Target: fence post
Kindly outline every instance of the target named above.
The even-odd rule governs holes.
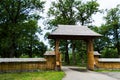
[[[55,66],[56,60],[55,52],[53,51],[46,51],[44,55],[47,61],[46,64],[46,68],[51,70],[55,70]]]

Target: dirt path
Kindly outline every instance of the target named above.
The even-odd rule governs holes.
[[[119,80],[117,79],[107,75],[96,72],[90,71],[83,69],[78,69],[78,67],[73,67],[65,66],[67,67],[62,67],[62,69],[66,74],[66,76],[62,79],[65,80]]]

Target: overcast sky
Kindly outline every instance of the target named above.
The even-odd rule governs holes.
[[[115,8],[119,3],[120,5],[120,0],[97,0],[97,1],[99,4],[100,5],[99,9],[108,9]],[[104,24],[103,16],[107,15],[106,14],[102,14],[98,13],[99,14],[94,15],[94,18],[93,16],[95,23],[94,21],[95,25],[96,25],[100,26],[103,22]]]
[[[110,9],[116,7],[119,3],[120,5],[120,0],[97,0],[97,2],[98,2],[100,6],[99,5],[99,9]],[[107,15],[106,14],[102,14],[98,13],[97,14],[93,16],[94,21],[93,24],[94,25],[100,26],[103,22],[104,24],[103,16]],[[56,0],[44,0],[42,1],[46,1],[45,8],[45,13],[47,13],[48,9],[50,6],[52,1],[58,1]],[[92,1],[90,0],[82,0],[85,1]],[[78,1],[80,0],[76,0]]]

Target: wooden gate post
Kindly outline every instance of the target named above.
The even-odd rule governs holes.
[[[87,42],[87,55],[88,59],[87,62],[88,60],[87,67],[89,70],[94,70],[94,56],[93,52],[94,54],[93,47],[93,39],[89,39]]]
[[[55,50],[56,60],[56,64],[55,69],[57,70],[61,70],[61,64],[60,59],[59,46],[59,40],[57,38],[55,41]]]

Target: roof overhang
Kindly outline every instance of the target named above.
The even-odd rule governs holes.
[[[74,35],[76,36],[72,35],[50,35],[49,34],[48,39],[57,39],[70,40],[81,40],[81,39],[83,40],[86,39],[84,40],[92,38],[97,38],[99,36],[78,36]]]
[[[86,26],[74,25],[58,25],[58,28],[54,31],[47,37],[50,39],[64,39],[71,40],[75,39],[73,40],[85,39],[85,40],[90,38],[94,38],[102,36],[102,35],[97,33],[93,31],[87,27]]]

